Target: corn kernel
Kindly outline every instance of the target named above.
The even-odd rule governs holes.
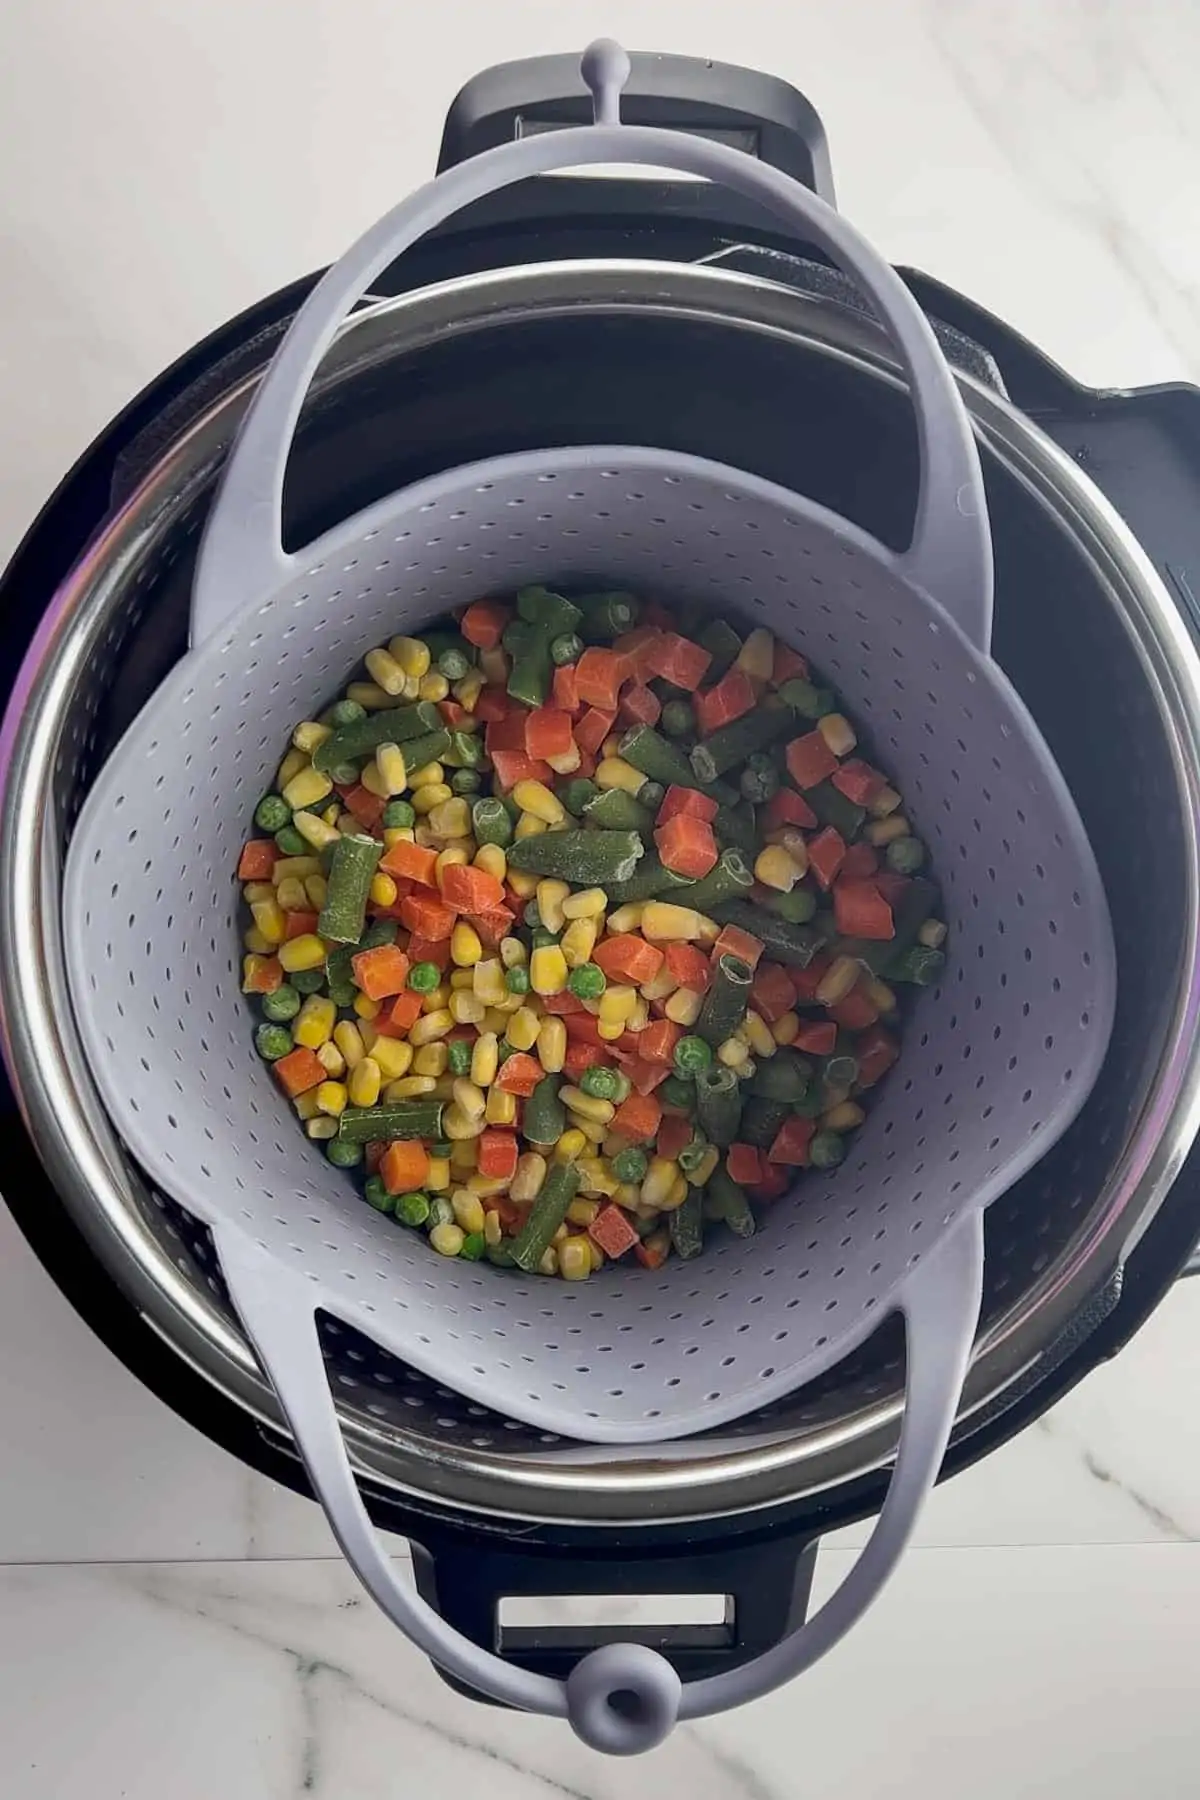
[[[392,698],[402,695],[405,679],[405,671],[392,655],[384,647],[368,651],[363,660],[370,678]]]
[[[664,942],[695,941],[704,935],[704,917],[692,908],[652,900],[645,905],[640,922],[641,933],[651,942]]]
[[[460,919],[454,925],[450,939],[451,958],[458,969],[469,970],[479,963],[482,957],[483,947],[478,934],[470,924]]]
[[[603,1267],[606,1259],[604,1253],[594,1239],[589,1237],[584,1239],[588,1247],[593,1272],[597,1271]]]
[[[379,1015],[382,1009],[381,1003],[362,993],[355,995],[353,1003],[353,1010],[360,1021],[374,1021]]]
[[[537,1055],[542,1067],[548,1074],[561,1072],[565,1061],[567,1046],[567,1036],[565,1024],[561,1017],[547,1016],[542,1020],[537,1039]]]
[[[376,761],[373,757],[364,765],[359,778],[360,784],[371,794],[380,799],[388,798],[386,784]]]
[[[516,999],[519,1006],[514,1008],[490,1006],[486,1009],[482,1025],[483,1031],[492,1033],[499,1037],[505,1035],[509,1011],[519,1010],[521,996],[508,996],[509,1000]]]
[[[430,1193],[447,1191],[452,1186],[451,1164],[449,1158],[431,1158],[424,1186]]]
[[[458,988],[450,996],[449,1009],[457,1025],[481,1025],[487,1010],[482,1000],[468,989]],[[459,973],[469,973],[469,971],[459,971]]]
[[[493,1209],[486,1212],[484,1228],[485,1243],[490,1247],[494,1247],[501,1242],[503,1234],[502,1224],[498,1211]]]
[[[318,1115],[317,1097],[318,1088],[314,1087],[299,1095],[293,1100],[293,1106],[299,1119],[306,1122]]]
[[[288,879],[295,878],[303,881],[320,872],[320,862],[316,856],[302,855],[294,857],[281,858],[276,861],[272,873],[272,880],[277,884]]]
[[[778,892],[790,892],[803,873],[797,863],[782,845],[769,845],[760,852],[754,863],[754,876],[760,882]]]
[[[457,1224],[446,1222],[436,1225],[429,1235],[429,1243],[442,1256],[456,1257],[461,1250],[466,1237],[463,1231]]]
[[[278,955],[282,967],[288,972],[305,972],[322,967],[326,959],[326,947],[321,938],[312,933],[306,933],[280,945]]]
[[[437,703],[449,698],[450,686],[448,679],[439,671],[431,668],[424,676],[420,677],[418,687],[418,698],[423,701]]]
[[[484,1177],[477,1172],[468,1177],[466,1185],[470,1192],[485,1200],[491,1197],[506,1193],[508,1184],[506,1179]]]
[[[618,935],[638,930],[647,902],[631,902],[617,908],[608,918],[606,928],[608,935]]]
[[[467,801],[462,796],[453,796],[444,800],[427,813],[427,821],[430,828],[443,839],[460,839],[466,837],[470,830],[470,813]]]
[[[453,684],[452,691],[455,699],[469,713],[473,713],[486,681],[484,674],[478,668],[474,668]]]
[[[560,940],[560,947],[569,970],[580,967],[591,959],[598,934],[599,918],[574,918],[567,925]]]
[[[539,880],[536,892],[536,901],[543,928],[554,933],[560,933],[565,925],[564,903],[571,891],[568,883],[548,878]]]
[[[583,1132],[576,1128],[570,1128],[561,1134],[554,1147],[554,1159],[561,1163],[570,1163],[587,1150],[588,1140]]]
[[[452,1090],[454,1102],[466,1116],[472,1119],[481,1119],[484,1113],[486,1103],[484,1094],[480,1088],[466,1077],[459,1077],[454,1080]]]
[[[569,775],[579,768],[582,760],[582,754],[577,744],[572,742],[565,751],[549,756],[545,760],[557,775]]]
[[[550,829],[546,822],[528,812],[521,812],[514,828],[514,839],[518,842],[530,837],[546,833]],[[536,893],[537,877],[531,876],[531,896]]]
[[[445,1138],[451,1141],[477,1138],[484,1130],[484,1121],[482,1111],[478,1117],[471,1117],[455,1102],[445,1108],[442,1127]]]
[[[541,1275],[551,1277],[556,1276],[558,1272],[558,1256],[555,1248],[552,1244],[545,1251],[539,1262],[537,1272]]]
[[[611,1101],[592,1097],[584,1093],[580,1089],[567,1085],[560,1090],[559,1097],[565,1107],[572,1113],[585,1120],[592,1120],[605,1125],[614,1117],[615,1107]]]
[[[284,912],[274,898],[272,889],[272,898],[254,901],[250,903],[251,914],[256,928],[269,947],[282,946],[286,936],[286,921]]]
[[[475,1169],[479,1147],[474,1137],[453,1140],[449,1162],[453,1171],[468,1174]]]
[[[547,1174],[547,1160],[539,1153],[530,1151],[521,1155],[509,1187],[509,1196],[514,1202],[523,1204],[534,1200],[539,1192]]]
[[[285,911],[307,910],[308,902],[303,882],[297,879],[288,879],[277,884],[274,890],[274,896],[280,906]]]
[[[454,1077],[447,1071],[434,1080],[431,1092],[433,1098],[448,1104],[452,1099],[452,1093]]]
[[[409,772],[408,781],[411,789],[418,789],[429,786],[445,786],[445,772],[441,761],[431,761]]]
[[[698,1019],[703,1005],[703,995],[693,989],[677,988],[667,999],[664,1006],[664,1015],[674,1023],[686,1027],[694,1025]]]
[[[641,997],[648,1002],[665,999],[676,991],[679,984],[664,962],[663,967],[651,981],[642,984],[639,990]]]
[[[251,926],[243,935],[244,948],[249,952],[261,958],[269,957],[274,948],[264,934],[255,926]]]
[[[692,1171],[689,1177],[690,1184],[697,1187],[704,1186],[718,1167],[720,1160],[720,1152],[715,1145],[710,1145]]]
[[[675,1161],[661,1157],[654,1157],[650,1163],[648,1171],[641,1185],[640,1200],[642,1205],[648,1207],[661,1207],[669,1195],[680,1172]]]
[[[406,636],[398,636],[391,639],[387,646],[387,652],[399,666],[406,677],[423,677],[431,668],[431,653],[427,644],[419,639]]]
[[[646,775],[618,756],[610,756],[598,763],[594,780],[601,790],[622,790],[635,797],[647,781]]]
[[[360,1036],[362,1040],[365,1054],[370,1057],[378,1035],[373,1021],[361,1017],[358,1021]]]
[[[378,1065],[384,1080],[390,1082],[405,1076],[411,1067],[414,1053],[410,1044],[403,1039],[379,1036],[372,1047],[372,1056]]]
[[[536,892],[537,877],[526,871],[510,869],[507,878],[508,884],[516,895],[523,900],[527,900],[533,897]]]
[[[752,1009],[747,1012],[743,1022],[742,1031],[753,1054],[757,1057],[769,1057],[775,1054],[777,1047],[776,1042],[764,1019]]]
[[[306,1124],[306,1134],[310,1139],[319,1141],[332,1139],[337,1135],[338,1127],[335,1119],[318,1113]]]
[[[736,666],[754,681],[770,682],[774,664],[775,642],[771,633],[764,628],[756,628],[748,634],[736,659]]]
[[[394,906],[398,890],[395,880],[385,873],[376,873],[372,878],[369,889],[370,900],[377,906],[388,908]]]
[[[332,792],[333,784],[328,775],[313,768],[310,764],[298,772],[288,783],[282,796],[295,811],[311,806],[323,800]]]
[[[558,1253],[558,1272],[563,1279],[569,1281],[581,1281],[587,1279],[593,1271],[588,1239],[581,1235],[569,1237],[560,1245]]]
[[[566,813],[562,802],[541,782],[534,780],[523,780],[516,783],[513,790],[513,798],[522,811],[549,825],[560,825],[565,821]]]
[[[452,791],[444,782],[426,784],[413,789],[410,795],[410,802],[417,814],[427,817],[438,807],[453,798]],[[436,828],[428,828],[436,832]]]
[[[501,940],[499,948],[500,959],[505,969],[526,965],[528,958],[528,953],[525,946],[520,939],[514,936],[507,936]]]
[[[411,1069],[413,1074],[438,1078],[445,1074],[448,1064],[448,1047],[444,1040],[438,1040],[414,1048],[414,1054]]]
[[[320,1083],[317,1089],[317,1105],[320,1112],[334,1118],[339,1117],[346,1107],[348,1099],[348,1089],[342,1082],[331,1080]]]
[[[389,1081],[387,1096],[388,1101],[431,1096],[438,1083],[433,1076],[407,1074]]]
[[[493,844],[483,844],[476,852],[473,860],[474,866],[493,876],[497,880],[503,882],[507,873],[507,860],[505,852],[501,846]]]
[[[385,851],[392,849],[400,842],[415,842],[415,831],[411,828],[386,828],[383,833],[383,842]]]
[[[570,1203],[566,1216],[568,1223],[578,1226],[586,1227],[593,1223],[599,1212],[600,1208],[596,1200],[576,1199]]]
[[[632,1032],[639,1032],[644,1029],[649,1022],[649,1006],[639,993],[628,1021],[628,1029]]]
[[[365,711],[379,710],[388,706],[391,698],[385,690],[375,682],[359,682],[348,685],[345,698],[363,707]]]
[[[607,905],[607,896],[603,888],[594,887],[571,893],[563,900],[562,907],[563,917],[568,920],[596,918],[604,913]]]
[[[362,1059],[351,1072],[348,1081],[348,1091],[351,1103],[357,1107],[368,1107],[377,1104],[382,1083],[382,1077],[380,1067],[373,1057],[367,1056]]]
[[[771,1034],[777,1046],[786,1046],[793,1043],[800,1029],[800,1018],[795,1012],[787,1012],[771,1025]]]
[[[292,748],[285,756],[279,767],[276,778],[276,785],[281,793],[286,785],[303,769],[308,766],[310,758],[302,751]]]
[[[877,848],[882,848],[894,840],[911,834],[911,825],[903,814],[897,812],[872,822],[866,829],[865,836],[868,843]]]
[[[844,1000],[856,985],[862,971],[859,963],[852,957],[844,955],[835,958],[823,976],[816,990],[815,998],[821,1005],[832,1006]]]
[[[292,824],[297,831],[314,849],[321,851],[338,841],[340,833],[334,826],[328,825],[313,812],[301,811],[294,814]]]
[[[365,1054],[361,1033],[357,1025],[349,1021],[342,1021],[333,1026],[333,1041],[344,1057],[347,1067],[351,1070],[361,1061]]]
[[[688,1180],[680,1171],[676,1177],[666,1197],[661,1203],[661,1209],[665,1211],[672,1211],[678,1209],[687,1198],[688,1190]]]
[[[243,973],[242,992],[249,993],[257,991],[256,980],[270,960],[265,953],[247,954],[243,959]]]
[[[496,1005],[507,996],[508,992],[500,962],[496,959],[488,957],[481,960],[475,964],[472,972],[474,993],[486,1005]]]
[[[817,721],[817,728],[830,751],[838,757],[847,757],[857,744],[856,733],[848,720],[841,714],[834,712],[825,715]]]
[[[483,1204],[479,1197],[466,1188],[459,1188],[451,1195],[451,1204],[454,1210],[455,1220],[463,1232],[469,1235],[483,1232],[485,1221]]]
[[[271,881],[246,882],[242,890],[243,898],[252,909],[255,904],[270,903],[278,898],[276,887]]]
[[[328,884],[326,878],[320,874],[315,874],[307,877],[303,883],[307,902],[310,908],[320,912],[327,902]]]
[[[487,1124],[500,1127],[511,1127],[516,1124],[518,1107],[516,1096],[496,1086],[487,1089],[487,1101],[485,1111],[485,1117]]]
[[[576,1127],[583,1132],[590,1143],[598,1147],[602,1144],[607,1133],[607,1122],[589,1119],[576,1114],[572,1117]]]
[[[864,1109],[853,1101],[845,1100],[826,1111],[821,1120],[821,1128],[839,1133],[843,1133],[856,1129],[864,1122],[866,1115]]]
[[[896,1011],[898,1004],[897,996],[892,988],[876,977],[868,974],[863,979],[861,984],[864,995],[881,1015]]]
[[[941,948],[948,934],[948,927],[942,920],[930,919],[923,924],[918,933],[918,940],[923,946],[936,949]]]
[[[292,1026],[293,1037],[296,1043],[317,1052],[333,1035],[336,1018],[336,1008],[332,1000],[325,996],[311,995],[306,997]]]
[[[740,1071],[750,1061],[748,1045],[741,1038],[734,1036],[727,1039],[717,1047],[717,1058],[723,1065]]]
[[[389,741],[377,746],[373,761],[384,793],[379,797],[390,797],[402,793],[407,785],[407,771],[403,752],[397,744]]]
[[[569,971],[563,950],[558,944],[533,949],[530,960],[530,983],[534,992],[540,995],[552,995],[562,992],[567,986]]]
[[[539,1016],[528,1005],[522,1005],[508,1018],[504,1036],[509,1044],[519,1051],[530,1051],[536,1043],[541,1023]]]
[[[443,1006],[437,1009],[422,1015],[409,1030],[409,1041],[416,1047],[426,1046],[435,1040],[446,1036],[453,1027],[455,1022],[447,1006]]]

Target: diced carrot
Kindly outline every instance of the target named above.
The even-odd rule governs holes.
[[[762,829],[768,833],[777,831],[789,826],[810,829],[817,827],[817,819],[811,808],[801,795],[792,788],[780,787],[767,803],[762,816]]]
[[[249,993],[268,994],[275,992],[283,984],[284,974],[281,965],[276,957],[260,959],[259,965],[243,984],[244,990]]]
[[[773,686],[778,687],[788,680],[794,678],[807,679],[809,672],[809,665],[805,657],[785,644],[780,639],[775,640],[771,681]]]
[[[407,1036],[407,1029],[396,1024],[391,1015],[381,1010],[371,1023],[377,1037],[385,1037],[393,1039],[399,1039]]]
[[[401,904],[401,921],[413,933],[432,940],[449,939],[455,923],[455,912],[434,895],[412,894]]]
[[[343,803],[346,809],[366,831],[372,832],[379,823],[387,802],[359,784],[347,790],[343,797]]]
[[[616,718],[616,710],[593,707],[586,711],[576,724],[574,734],[576,743],[582,753],[593,754],[598,751],[611,730]]]
[[[510,1200],[508,1195],[500,1195],[482,1196],[485,1211],[494,1212],[499,1216],[504,1233],[515,1235],[515,1231],[523,1221],[524,1215],[522,1208]]]
[[[420,1016],[422,1008],[422,996],[414,990],[406,989],[397,996],[390,1013],[390,1021],[393,1026],[406,1033]]]
[[[632,675],[644,682],[653,672],[647,661],[652,646],[662,634],[656,626],[642,624],[614,639],[613,648],[624,660]]]
[[[638,1056],[646,1061],[660,1063],[670,1063],[677,1043],[682,1035],[682,1027],[665,1018],[648,1024],[638,1035]]]
[[[556,994],[540,996],[543,1012],[553,1015],[565,1016],[584,1011],[584,1003],[567,988]]]
[[[771,1163],[795,1166],[807,1166],[809,1159],[809,1146],[816,1129],[816,1121],[793,1114],[780,1126],[770,1147],[769,1158]]]
[[[372,1141],[365,1146],[364,1159],[366,1170],[368,1174],[376,1173],[387,1147],[386,1141]]]
[[[401,839],[383,855],[379,866],[383,872],[397,879],[408,879],[430,888],[435,887],[437,854],[432,848]]]
[[[524,708],[510,704],[507,711],[498,718],[488,723],[485,733],[485,747],[489,758],[499,751],[526,753],[525,728],[526,713]]]
[[[614,1131],[633,1141],[648,1141],[656,1136],[663,1116],[661,1104],[653,1094],[645,1094],[635,1091],[619,1105],[612,1119],[612,1127]]]
[[[810,840],[808,845],[809,867],[821,888],[827,893],[832,886],[846,854],[845,842],[834,828],[827,827]]]
[[[552,700],[555,707],[573,716],[578,712],[580,705],[575,664],[568,664],[555,668],[552,689]]]
[[[411,937],[407,948],[412,966],[421,961],[433,962],[442,972],[448,967],[450,959],[450,947],[449,936],[434,940],[415,931]]]
[[[638,987],[653,980],[663,966],[665,952],[636,933],[626,932],[603,939],[594,947],[593,959],[609,980]]]
[[[568,1043],[563,1066],[565,1074],[575,1083],[589,1067],[605,1064],[610,1060],[600,1045],[578,1041]]]
[[[507,1058],[498,1071],[494,1084],[503,1091],[527,1098],[543,1078],[544,1072],[540,1063],[528,1053],[519,1052]]]
[[[869,806],[887,784],[885,777],[861,759],[851,758],[844,762],[830,777],[832,784],[856,805]]]
[[[480,649],[490,649],[499,645],[504,630],[512,615],[510,608],[495,600],[484,599],[472,603],[462,615],[459,628],[465,640]]]
[[[443,869],[441,879],[441,895],[444,905],[460,913],[485,913],[504,904],[504,887],[499,879],[485,870],[472,865],[452,864]]]
[[[870,844],[862,843],[850,846],[839,870],[839,880],[857,881],[875,877],[878,866],[878,854]]]
[[[612,649],[590,645],[583,653],[576,665],[577,689],[581,702],[594,708],[615,712],[618,705],[621,676],[621,659]]]
[[[679,814],[655,830],[654,839],[663,867],[691,879],[699,879],[715,868],[719,853],[712,827],[704,821],[684,814]]]
[[[515,912],[505,904],[481,912],[469,915],[469,921],[476,930],[485,946],[495,949],[510,932],[515,920]]]
[[[530,756],[544,760],[569,754],[574,744],[570,713],[551,707],[545,706],[530,711],[525,718],[525,750]]]
[[[814,1055],[826,1056],[832,1054],[836,1046],[838,1028],[836,1023],[828,1019],[802,1023],[796,1037],[793,1041],[793,1047],[798,1051]]]
[[[437,703],[437,711],[448,729],[458,729],[466,726],[466,722],[473,717],[458,701],[448,698]]]
[[[544,761],[530,757],[522,751],[491,751],[490,754],[498,786],[505,792],[511,791],[519,781],[532,780],[547,785],[554,781],[554,771]]]
[[[761,962],[756,971],[751,991],[751,1002],[754,1008],[769,1024],[773,1024],[793,1009],[795,1001],[794,989],[790,978],[784,966],[771,962]]]
[[[293,1098],[313,1088],[326,1079],[326,1071],[314,1052],[306,1047],[298,1046],[272,1065],[274,1073],[288,1095]]]
[[[395,1140],[389,1143],[380,1163],[379,1172],[386,1190],[391,1194],[400,1194],[420,1189],[428,1177],[430,1160],[427,1148],[418,1140]]]
[[[657,1135],[656,1155],[674,1162],[682,1149],[692,1141],[693,1129],[691,1119],[685,1113],[664,1115]]]
[[[355,983],[369,999],[380,1000],[399,994],[404,990],[410,964],[408,954],[394,944],[384,944],[360,951],[350,959]]]
[[[788,1175],[783,1167],[769,1163],[764,1166],[762,1179],[749,1190],[754,1200],[762,1202],[769,1202],[778,1198],[787,1192],[791,1184]]]
[[[515,1172],[518,1159],[517,1139],[514,1131],[489,1127],[480,1134],[477,1145],[477,1172],[488,1179],[509,1180]]]
[[[671,1071],[668,1066],[650,1062],[636,1057],[627,1062],[626,1073],[638,1095],[648,1096],[667,1079]]]
[[[588,1227],[588,1234],[609,1259],[618,1259],[630,1249],[638,1245],[640,1241],[636,1230],[622,1208],[614,1203],[610,1202],[604,1205]]]
[[[839,766],[837,758],[829,748],[820,732],[816,730],[790,741],[786,749],[787,769],[793,780],[800,789],[811,789],[830,777]]]
[[[686,691],[693,692],[698,689],[712,661],[711,653],[695,643],[668,629],[646,650],[645,664],[653,674]]]
[[[711,980],[711,965],[702,951],[692,944],[680,942],[667,944],[665,952],[666,966],[672,976],[680,986],[695,992],[705,992]]]
[[[295,938],[317,933],[319,914],[314,910],[302,910],[285,911],[285,939],[289,941]]]
[[[613,1045],[614,1051],[628,1057],[637,1059],[639,1053],[640,1033],[634,1031],[627,1027]]]
[[[607,1053],[611,1046],[600,1036],[597,1018],[586,1011],[569,1015],[564,1019],[569,1042],[581,1042],[603,1048]]]
[[[871,880],[855,881],[841,877],[833,889],[835,923],[842,936],[875,940],[888,940],[896,935],[892,909]]]
[[[497,685],[487,685],[481,691],[477,700],[473,717],[487,725],[497,722],[507,717],[513,706],[505,689]]]
[[[673,620],[671,614],[663,603],[657,600],[643,601],[640,618],[641,626],[654,628],[659,634],[672,628]]]
[[[271,877],[275,862],[279,859],[280,853],[272,838],[248,840],[243,846],[237,869],[237,879],[244,882],[267,880]]]
[[[911,882],[911,878],[885,868],[876,872],[873,877],[876,887],[894,911],[899,905]]]
[[[659,721],[662,709],[661,702],[651,689],[636,681],[624,688],[621,696],[618,713],[621,720],[631,724],[641,723],[653,726]]]
[[[714,966],[723,954],[730,954],[741,958],[750,964],[752,969],[757,967],[765,946],[758,938],[734,925],[727,923],[714,943],[710,960]]]
[[[729,1148],[726,1159],[727,1172],[732,1180],[739,1185],[746,1186],[754,1185],[762,1179],[763,1161],[758,1150],[747,1143],[734,1143]]]
[[[586,752],[581,752],[581,757],[579,765],[575,773],[579,779],[594,779],[598,763],[598,758],[594,753]]]
[[[815,1002],[816,990],[830,965],[831,959],[826,953],[818,953],[805,969],[793,967],[790,971],[799,1004],[811,1004]]]
[[[873,1086],[896,1060],[898,1055],[898,1046],[894,1038],[881,1027],[876,1026],[863,1032],[854,1046],[859,1067],[858,1086],[865,1089]]]
[[[669,1241],[663,1233],[657,1242],[652,1238],[638,1241],[634,1247],[634,1255],[642,1266],[651,1270],[657,1270],[663,1266],[669,1255]]]
[[[693,788],[669,785],[655,821],[661,827],[678,816],[692,817],[711,824],[719,809],[718,802]]]
[[[828,1008],[830,1018],[841,1028],[852,1031],[862,1031],[876,1023],[879,1015],[877,1008],[860,985],[853,990],[843,1000]]]
[[[754,685],[744,671],[735,665],[729,669],[720,682],[706,691],[696,695],[694,703],[697,721],[701,734],[706,737],[725,725],[754,710],[757,704],[757,693]]]

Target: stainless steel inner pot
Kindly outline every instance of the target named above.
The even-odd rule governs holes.
[[[1120,981],[1117,1023],[1103,1073],[1077,1124],[1033,1172],[988,1212],[984,1321],[963,1415],[1003,1402],[1107,1283],[1160,1206],[1200,1124],[1197,960],[1200,662],[1164,588],[1128,529],[1072,461],[986,385],[960,377],[981,438],[997,549],[996,654],[1038,720],[1075,794],[1100,860],[1115,924]],[[382,303],[348,321],[306,410],[289,477],[288,525],[297,543],[380,494],[440,467],[534,444],[601,441],[668,445],[734,463],[818,497],[896,545],[906,540],[914,488],[913,430],[902,386],[873,322],[839,304],[726,270],[675,264],[577,261],[487,272]],[[11,1072],[39,1154],[98,1258],[173,1348],[253,1416],[282,1432],[280,1413],[233,1316],[204,1230],[147,1185],[113,1136],[82,1057],[66,997],[58,917],[62,852],[83,795],[109,747],[184,647],[187,581],[211,486],[250,389],[245,377],[185,428],[161,433],[148,468],[63,585],[32,652],[0,829],[0,993]],[[637,1462],[549,1437],[470,1405],[330,1323],[327,1360],[344,1427],[361,1470],[383,1488],[502,1517],[607,1524],[711,1517],[823,1492],[888,1460],[902,1407],[903,1337],[889,1325],[823,1382],[720,1434],[720,1446],[695,1438]]]

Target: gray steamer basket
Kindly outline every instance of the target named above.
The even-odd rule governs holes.
[[[465,1684],[519,1708],[565,1717],[595,1747],[624,1754],[658,1743],[677,1717],[699,1717],[765,1693],[813,1662],[863,1613],[895,1564],[940,1464],[971,1350],[981,1290],[983,1210],[1051,1146],[1083,1104],[1106,1049],[1114,1000],[1114,958],[1100,877],[1070,796],[1034,724],[990,657],[991,550],[974,441],[957,390],[922,316],[895,273],[829,208],[780,172],[713,142],[616,124],[622,57],[610,45],[584,58],[598,123],[500,147],[440,176],[371,229],[319,284],[294,321],[245,419],[208,525],[193,595],[192,647],[130,728],[93,787],[70,845],[64,903],[71,990],[85,1044],[114,1123],[155,1182],[210,1227],[234,1302],[272,1380],[341,1545],[375,1599],[425,1653]],[[537,580],[617,583],[768,626],[830,673],[905,793],[945,891],[952,947],[945,982],[917,1000],[901,1058],[840,1170],[808,1176],[751,1241],[729,1240],[655,1274],[622,1268],[575,1286],[443,1258],[372,1210],[302,1133],[255,1048],[238,972],[236,854],[295,722],[320,710],[369,647],[468,600]],[[561,167],[619,161],[661,165],[728,183],[826,251],[870,295],[908,367],[922,469],[912,547],[899,555],[805,498],[713,462],[634,446],[535,451],[452,471],[373,505],[293,555],[281,549],[281,485],[301,399],[340,320],[386,264],[451,213],[504,184]],[[362,1505],[336,1422],[314,1324],[321,1309],[467,1397],[549,1430],[654,1457],[654,1444],[734,1420],[814,1379],[899,1310],[907,1326],[907,1405],[896,1469],[876,1531],[841,1590],[787,1642],[735,1672],[688,1684],[652,1649],[611,1645],[584,1658],[565,1684],[515,1667],[459,1638],[394,1572]]]

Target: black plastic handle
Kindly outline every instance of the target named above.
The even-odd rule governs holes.
[[[774,77],[732,65],[683,56],[632,53],[630,78],[622,93],[621,112],[625,123],[652,125],[711,137],[752,154],[805,184],[830,205],[836,204],[825,128],[811,103],[796,89]],[[491,147],[524,135],[592,122],[592,99],[582,80],[576,55],[536,57],[499,65],[477,74],[459,93],[448,111],[438,162],[439,173]]]
[[[430,1536],[411,1543],[418,1592],[453,1628],[480,1646],[532,1672],[564,1679],[583,1656],[607,1643],[642,1643],[664,1654],[685,1682],[723,1673],[771,1649],[796,1630],[806,1617],[818,1542],[787,1535],[751,1545],[721,1543],[687,1547],[673,1554],[639,1548],[627,1539],[609,1549],[570,1551],[555,1543],[516,1551],[454,1535],[442,1541]],[[701,1597],[710,1601],[704,1621],[691,1624],[667,1618],[605,1624],[560,1622],[506,1623],[501,1616],[502,1600],[544,1600],[550,1612],[555,1601],[593,1597],[636,1599],[640,1597]],[[454,1686],[474,1699],[485,1698],[444,1676]]]

